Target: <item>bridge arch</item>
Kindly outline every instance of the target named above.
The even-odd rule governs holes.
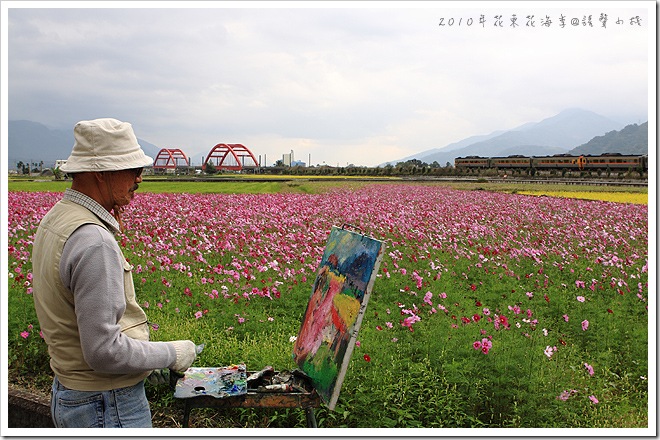
[[[162,171],[169,170],[175,170],[179,167],[189,166],[190,162],[186,155],[179,149],[161,149],[154,160],[153,167],[155,171],[158,170]]]
[[[254,168],[259,166],[257,161],[254,155],[248,148],[241,144],[232,144],[220,143],[212,147],[201,168],[205,169],[207,164],[211,164],[218,170],[224,170],[241,171],[246,168]]]

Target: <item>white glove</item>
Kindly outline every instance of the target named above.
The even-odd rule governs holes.
[[[196,345],[190,340],[171,341],[174,346],[176,353],[176,361],[168,368],[178,372],[183,372],[189,368],[197,356]]]

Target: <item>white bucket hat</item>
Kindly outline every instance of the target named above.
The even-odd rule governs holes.
[[[110,118],[103,118],[94,120],[78,122],[74,128],[74,135],[75,141],[72,152],[65,164],[61,166],[61,170],[66,173],[116,171],[143,167],[153,164],[153,159],[145,154],[138,142],[130,123],[124,122]]]

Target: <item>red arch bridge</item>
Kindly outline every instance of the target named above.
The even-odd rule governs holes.
[[[257,161],[254,155],[248,148],[241,144],[231,144],[219,143],[212,148],[201,167],[204,171],[208,163],[219,170],[224,170],[241,171],[247,168],[254,168],[259,166]]]
[[[190,161],[180,149],[161,149],[155,159],[153,165],[154,171],[176,170],[177,168],[190,166]]]
[[[209,163],[218,170],[222,170],[241,171],[245,169],[251,169],[260,167],[253,153],[245,146],[241,144],[233,144],[219,143],[212,148],[201,166],[203,171]],[[177,168],[190,167],[190,159],[179,149],[161,149],[156,157],[154,161],[153,166],[155,172],[165,172],[169,170],[175,171]]]

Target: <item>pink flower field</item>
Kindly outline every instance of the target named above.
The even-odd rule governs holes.
[[[127,231],[119,239],[127,259],[133,264],[139,300],[150,315],[158,315],[160,329],[174,322],[185,322],[184,329],[207,323],[225,332],[287,332],[276,336],[286,349],[304,310],[331,227],[346,225],[385,242],[386,249],[344,389],[359,394],[359,386],[350,382],[351,376],[374,384],[383,378],[382,369],[408,362],[430,362],[429,371],[481,402],[474,416],[485,424],[485,413],[512,407],[515,384],[534,396],[534,405],[548,405],[548,410],[584,414],[644,398],[646,392],[648,327],[648,206],[475,191],[461,191],[433,185],[379,184],[356,189],[335,189],[323,194],[139,194],[122,215]],[[10,303],[31,293],[31,240],[41,218],[62,195],[58,193],[9,192],[9,271]],[[10,320],[10,333],[20,345],[38,336],[38,323],[28,312],[25,318]],[[486,388],[474,387],[478,375],[492,375]],[[532,418],[560,417],[530,412]],[[179,335],[202,340],[200,334]],[[624,394],[624,375],[628,388]]]

